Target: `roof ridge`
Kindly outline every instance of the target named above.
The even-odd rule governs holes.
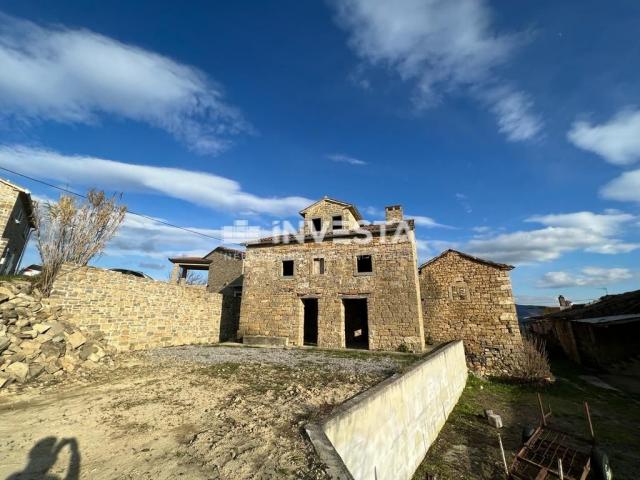
[[[419,270],[436,261],[445,256],[446,254],[453,253],[457,254],[472,261],[495,267],[504,270],[511,270],[516,267],[510,265],[496,262],[471,255],[454,249],[447,249],[440,254],[425,262],[419,266]]]

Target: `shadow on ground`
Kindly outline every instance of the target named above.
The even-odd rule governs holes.
[[[65,438],[58,440],[58,437],[50,436],[39,440],[31,449],[28,455],[27,464],[23,470],[10,475],[6,480],[78,480],[80,472],[80,454],[77,440],[74,438]],[[63,477],[50,473],[58,461],[59,454],[66,448],[69,448],[69,463],[65,477]]]

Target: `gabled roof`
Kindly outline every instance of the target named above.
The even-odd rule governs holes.
[[[184,257],[173,257],[169,258],[169,262],[176,264],[204,265],[209,265],[212,261],[208,259],[200,257],[192,257],[186,256]]]
[[[299,212],[301,216],[305,216],[306,211],[322,202],[326,201],[337,204],[350,209],[357,221],[358,220],[362,220],[362,216],[356,207],[352,204],[335,199],[326,196],[321,199],[308,206]]]
[[[25,206],[28,220],[30,225],[35,228],[35,223],[33,217],[33,202],[30,191],[24,188],[19,186],[12,183],[7,180],[0,178],[0,183],[1,183],[17,191],[19,196],[22,200]]]
[[[516,267],[511,265],[499,263],[477,257],[452,249],[448,249],[437,256],[433,258],[419,266],[419,270],[437,261],[450,253],[454,253],[468,260],[489,266],[502,270],[511,270]]]
[[[218,246],[204,256],[203,258],[207,258],[208,257],[212,254],[216,252],[220,252],[226,254],[239,258],[243,259],[245,255],[245,252],[237,249],[234,249],[222,246]]]

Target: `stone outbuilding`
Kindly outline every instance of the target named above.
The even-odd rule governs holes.
[[[2,234],[0,241],[0,275],[10,275],[16,273],[32,231],[35,226],[33,218],[33,203],[29,191],[0,178],[0,227]]]
[[[241,314],[238,335],[246,343],[268,343],[282,345],[315,345],[328,348],[364,348],[374,350],[402,350],[421,351],[425,348],[418,280],[416,245],[413,220],[404,220],[401,206],[386,207],[386,223],[362,225],[362,216],[354,205],[326,197],[300,211],[304,224],[298,233],[264,238],[246,244]]]
[[[459,339],[463,340],[468,362],[471,368],[483,374],[499,375],[510,373],[522,347],[522,340],[517,318],[509,273],[514,266],[488,261],[451,249],[419,266],[419,273],[424,319],[425,336],[428,343],[436,343]]]

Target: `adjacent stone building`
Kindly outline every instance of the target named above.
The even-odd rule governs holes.
[[[0,178],[0,227],[2,234],[0,241],[0,275],[10,275],[15,273],[23,255],[31,232],[34,226],[33,217],[33,203],[29,191]]]
[[[193,270],[202,271],[207,271],[207,278],[206,291],[222,294],[222,301],[219,336],[221,341],[235,340],[239,325],[242,285],[242,281],[244,252],[222,246],[218,246],[203,257],[176,257],[168,259],[174,264],[171,276],[171,283],[185,283],[189,271]]]
[[[499,375],[509,373],[521,351],[522,341],[517,319],[509,274],[512,266],[488,261],[454,250],[447,250],[440,255],[421,265],[419,269],[420,284],[424,317],[424,327],[427,343],[435,343],[459,339],[463,340],[470,367],[483,374]]]
[[[418,279],[416,247],[413,220],[404,220],[401,206],[387,207],[385,224],[359,225],[363,218],[352,204],[326,197],[301,211],[303,226],[298,234],[269,237],[248,243],[245,256],[241,314],[238,335],[246,343],[268,343],[284,345],[313,345],[330,348],[350,347],[377,350],[391,350],[404,349],[421,352],[425,347]]]

